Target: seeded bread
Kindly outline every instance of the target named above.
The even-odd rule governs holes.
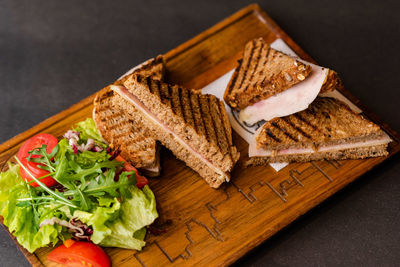
[[[343,86],[342,82],[338,75],[338,73],[332,70],[329,70],[326,79],[322,85],[320,93],[328,92],[331,91],[335,90],[339,90],[344,87]]]
[[[246,44],[242,59],[238,61],[238,65],[225,91],[224,98],[225,102],[233,108],[240,110],[284,91],[306,79],[312,71],[312,67],[299,61],[295,58],[291,57],[272,48],[261,38],[257,38]],[[320,93],[342,88],[342,83],[337,73],[330,69],[321,89]]]
[[[311,73],[311,66],[305,64],[291,57],[272,48],[261,38],[257,38],[246,44],[243,56],[238,65],[228,85],[224,95],[225,102],[233,108],[238,109],[243,109],[248,106],[252,105],[261,100],[266,99],[276,94],[286,90],[292,86],[304,80]]]
[[[124,86],[128,89],[130,94],[134,95],[162,124],[150,120],[144,112],[135,112],[129,108],[133,105],[127,101],[121,102],[124,108],[127,112],[128,117],[135,116],[139,117],[150,130],[153,137],[173,152],[175,156],[183,161],[190,167],[199,173],[212,187],[216,188],[226,180],[229,180],[229,173],[239,158],[239,154],[232,142],[231,128],[228,119],[223,102],[218,100],[215,96],[199,94],[175,85],[170,85],[151,78],[139,75],[135,75],[124,81]],[[176,138],[166,131],[165,126],[172,131],[191,148],[198,153],[194,153],[180,142]],[[199,154],[214,166],[222,172],[219,172],[212,168],[197,156]]]

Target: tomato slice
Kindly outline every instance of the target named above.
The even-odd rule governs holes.
[[[39,148],[43,145],[47,145],[47,153],[51,152],[57,144],[58,142],[57,138],[50,134],[43,133],[34,136],[27,140],[21,147],[18,152],[17,157],[21,162],[29,171],[35,178],[39,178],[48,174],[49,172],[38,167],[39,163],[29,162],[27,161],[27,157],[31,154],[27,153],[35,148]],[[40,180],[44,184],[49,187],[58,183],[50,175]],[[31,176],[21,167],[20,169],[20,173],[23,179],[28,182],[32,180]],[[34,187],[40,186],[35,182],[29,184]],[[32,157],[41,157],[36,155],[32,155]]]
[[[134,171],[136,172],[137,186],[140,189],[144,187],[144,186],[148,184],[148,181],[144,176],[140,175],[137,169],[123,158],[122,156],[118,155],[115,159],[120,162],[124,162],[123,169],[123,171]]]
[[[84,266],[103,267],[107,267],[111,266],[110,258],[108,256],[100,247],[90,242],[76,241],[71,246],[67,248],[65,245],[61,245],[50,252],[48,256],[48,260],[68,266],[73,267]]]

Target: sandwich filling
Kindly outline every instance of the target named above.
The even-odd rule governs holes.
[[[331,145],[323,145],[316,148],[309,147],[309,148],[296,147],[277,150],[261,148],[257,148],[257,142],[254,140],[249,146],[249,157],[264,157],[281,155],[304,154],[308,154],[318,152],[330,152],[356,148],[370,147],[388,144],[392,141],[388,135],[384,133],[383,135],[375,139],[350,143]]]
[[[313,102],[318,95],[328,75],[329,69],[318,66],[308,62],[306,63],[312,66],[312,70],[309,76],[303,81],[282,92],[256,103],[241,110],[239,114],[240,120],[245,122],[250,125],[252,125],[263,120],[268,121],[276,117],[281,117],[296,113],[303,110],[307,109],[309,105]]]
[[[163,128],[165,131],[173,136],[177,142],[203,162],[211,169],[216,173],[222,178],[227,181],[229,181],[229,178],[226,173],[216,166],[210,161],[188,144],[178,135],[171,129],[166,125],[153,113],[134,95],[128,91],[125,87],[121,86],[114,86],[114,85],[110,88],[117,93],[122,97],[131,103],[139,110],[148,118],[155,123]]]

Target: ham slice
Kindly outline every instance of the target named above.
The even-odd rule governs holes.
[[[303,81],[282,92],[256,103],[241,110],[239,116],[240,120],[245,122],[249,125],[252,125],[262,120],[268,121],[276,117],[281,117],[296,113],[303,110],[307,109],[309,105],[313,102],[318,95],[325,80],[328,74],[329,69],[321,67],[311,63],[303,62],[312,66],[312,70],[309,76]]]

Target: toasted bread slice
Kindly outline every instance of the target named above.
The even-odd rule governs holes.
[[[227,87],[224,95],[224,99],[226,103],[235,109],[241,110],[258,102],[280,93],[305,80],[310,74],[312,70],[311,66],[272,48],[261,38],[256,38],[247,43],[243,54],[243,58],[239,60],[238,65]],[[321,93],[342,87],[341,81],[335,71],[329,70],[325,80],[321,87]]]
[[[225,181],[229,181],[230,175],[229,173],[239,158],[239,154],[232,142],[231,127],[225,110],[224,103],[214,96],[199,94],[175,85],[170,85],[151,78],[135,74],[124,82],[125,87],[113,86],[113,90],[117,92],[124,100],[119,101],[128,118],[139,117],[148,128],[153,137],[173,152],[175,156],[183,161],[202,176],[211,187],[217,188]]]
[[[117,103],[119,98],[108,86],[99,92],[94,101],[93,117],[96,123],[97,128],[102,136],[108,143],[121,150],[121,155],[128,161],[141,170],[143,174],[150,176],[156,176],[160,174],[159,152],[156,141],[150,135],[146,127],[138,120],[134,118],[129,118],[125,117],[125,113]],[[159,56],[135,68],[118,80],[113,84],[120,85],[125,80],[136,73],[148,76],[152,76],[156,79],[163,79],[164,71],[163,56]]]
[[[266,123],[261,129],[257,138],[257,148],[261,149],[260,154],[265,156],[250,158],[248,164],[253,165],[257,165],[272,162],[282,162],[320,160],[325,159],[336,160],[383,156],[387,155],[386,148],[391,139],[381,130],[379,126],[353,111],[344,103],[336,99],[327,97],[318,97],[310,106],[307,110],[281,118],[276,118]]]
[[[266,99],[289,88],[294,85],[304,80],[311,73],[311,66],[305,64],[295,59],[272,48],[261,38],[257,38],[247,43],[243,55],[228,85],[224,95],[225,102],[235,109],[242,109],[248,106],[252,105],[261,100]]]

